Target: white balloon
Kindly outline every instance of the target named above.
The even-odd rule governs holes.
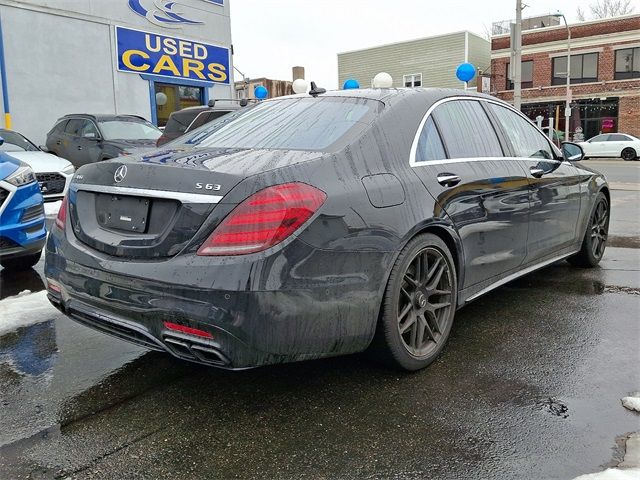
[[[157,92],[156,95],[156,104],[159,106],[163,106],[167,104],[168,98],[166,94],[162,92]]]
[[[293,91],[297,94],[303,94],[307,92],[307,82],[303,79],[296,79],[293,83]]]
[[[372,83],[373,88],[391,88],[393,85],[393,80],[390,74],[385,72],[381,72],[376,75],[373,80],[373,85]]]

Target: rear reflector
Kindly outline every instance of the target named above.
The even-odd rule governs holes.
[[[201,330],[189,327],[182,325],[169,322],[164,322],[164,325],[167,329],[186,334],[193,335],[205,338],[211,339],[214,337],[211,333]]]
[[[47,289],[50,291],[57,293],[61,293],[61,287],[55,282],[49,279],[47,279]]]
[[[326,200],[326,194],[317,188],[301,183],[289,183],[269,187],[254,194],[237,206],[218,226],[198,251],[197,255],[206,256],[239,255],[263,251],[283,241],[313,216]]]
[[[64,197],[56,218],[55,225],[62,230],[66,229],[65,228],[67,215],[68,202],[68,198],[66,194]]]

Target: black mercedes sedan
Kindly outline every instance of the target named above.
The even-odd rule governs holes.
[[[232,369],[333,356],[372,349],[378,357],[409,371],[425,367],[436,358],[447,341],[456,310],[487,292],[518,277],[562,259],[581,267],[597,266],[605,251],[610,211],[609,189],[602,175],[581,165],[582,151],[576,144],[564,144],[562,153],[527,117],[493,97],[442,89],[363,89],[276,98],[231,114],[202,127],[154,152],[84,166],[77,171],[45,249],[49,301],[73,320],[103,332],[186,360]]]

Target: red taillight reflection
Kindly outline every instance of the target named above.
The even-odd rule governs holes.
[[[68,201],[68,197],[65,195],[60,208],[57,215],[55,223],[57,227],[63,230],[65,229],[67,215]]]
[[[301,183],[289,183],[266,188],[252,195],[240,204],[219,224],[211,235],[198,251],[197,255],[240,255],[262,251],[275,245],[286,239],[310,218],[326,200],[326,194],[317,188]]]
[[[182,333],[193,335],[205,338],[211,339],[214,337],[211,333],[201,330],[195,328],[189,327],[182,325],[169,322],[164,322],[164,326],[168,329]]]

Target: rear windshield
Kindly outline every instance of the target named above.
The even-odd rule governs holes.
[[[225,116],[194,131],[177,142],[202,147],[232,148],[281,149],[327,151],[340,144],[345,144],[354,139],[367,128],[374,118],[376,109],[383,104],[376,101],[359,98],[348,98],[328,97],[310,98],[293,98],[263,102],[253,107]]]
[[[193,121],[200,112],[199,110],[192,110],[190,111],[176,112],[171,115],[166,125],[164,130],[165,134],[176,134],[180,135],[184,133],[188,127]]]

